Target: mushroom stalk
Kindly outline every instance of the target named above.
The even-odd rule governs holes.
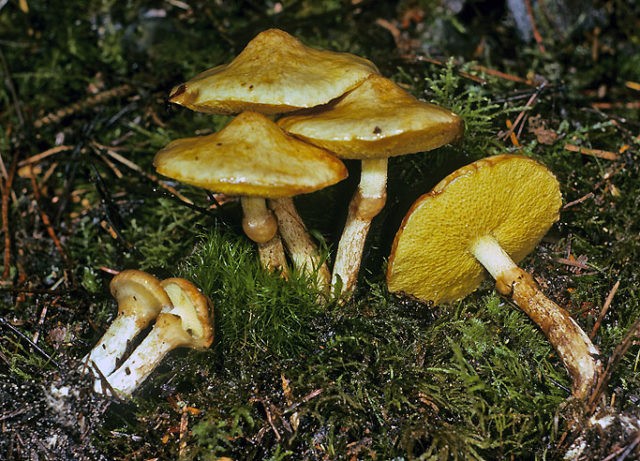
[[[246,235],[257,244],[258,248],[259,256],[262,266],[270,270],[281,270],[284,277],[288,273],[284,249],[278,231],[278,224],[274,215],[267,207],[265,199],[260,197],[249,197],[245,196],[240,198],[243,211],[243,219],[242,223],[243,229]]]
[[[269,200],[269,206],[274,213],[277,221],[280,234],[293,263],[293,266],[306,274],[315,275],[317,282],[317,288],[322,292],[326,292],[330,284],[330,273],[326,264],[321,258],[318,249],[312,240],[302,219],[298,213],[291,197],[282,198]]]
[[[565,309],[556,304],[544,295],[530,274],[519,268],[497,241],[492,236],[484,236],[475,241],[471,249],[472,253],[493,277],[496,281],[496,288],[502,295],[510,296],[518,307],[524,312],[539,326],[555,349],[573,381],[573,396],[580,399],[587,397],[595,385],[602,368],[597,349],[586,334]]]
[[[169,352],[179,347],[188,346],[192,341],[192,337],[183,329],[180,317],[169,313],[162,313],[158,317],[155,325],[149,334],[118,369],[107,378],[107,382],[118,395],[129,396],[152,372]],[[99,393],[104,393],[102,380],[95,380],[94,390]]]
[[[366,159],[362,160],[360,184],[350,203],[346,223],[338,247],[332,275],[332,287],[337,291],[338,284],[341,283],[341,290],[335,294],[349,296],[355,287],[360,267],[366,239],[373,219],[383,208],[386,201],[387,169],[388,158]]]
[[[132,315],[125,315],[119,314],[102,337],[90,352],[82,360],[82,367],[86,367],[99,370],[93,374],[99,373],[106,376],[115,370],[117,361],[124,356],[129,344],[149,323],[145,321],[142,325],[141,319]]]

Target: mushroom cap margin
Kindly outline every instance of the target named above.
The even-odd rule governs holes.
[[[562,199],[557,179],[545,166],[527,157],[505,154],[479,160],[455,171],[444,179],[430,192],[422,196],[414,203],[405,217],[393,243],[387,271],[387,284],[391,292],[403,293],[436,304],[458,300],[473,292],[485,277],[486,272],[471,252],[471,247],[477,238],[487,235],[493,236],[516,263],[532,251],[553,224],[558,220]]]

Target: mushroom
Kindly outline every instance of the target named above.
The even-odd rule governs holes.
[[[315,49],[304,45],[297,39],[282,30],[269,29],[260,33],[249,42],[241,53],[229,63],[207,70],[172,90],[169,100],[196,111],[219,114],[235,114],[248,110],[273,115],[324,104],[356,87],[369,75],[378,71],[375,65],[366,59],[347,53]]]
[[[102,393],[110,393],[114,391],[119,396],[130,396],[138,387],[152,372],[169,352],[178,347],[188,347],[196,349],[203,349],[209,347],[213,340],[213,329],[211,319],[213,307],[209,298],[200,292],[197,287],[187,280],[178,278],[170,278],[162,282],[162,286],[173,303],[173,307],[165,309],[159,314],[151,331],[117,370],[107,377],[108,388],[104,389],[104,383],[100,380],[96,380],[94,391]]]
[[[348,173],[343,163],[329,152],[296,139],[286,134],[266,116],[255,112],[246,111],[239,115],[220,131],[211,135],[179,139],[172,142],[156,154],[154,164],[159,173],[183,182],[218,192],[240,196],[244,214],[243,227],[248,236],[257,243],[263,265],[274,268],[286,268],[286,260],[272,260],[275,253],[272,249],[277,226],[265,204],[265,198],[290,197],[324,188],[345,178]]]
[[[280,119],[278,123],[284,130],[303,140],[333,152],[340,158],[361,160],[361,176],[359,186],[351,201],[344,229],[338,247],[333,270],[332,285],[335,290],[341,283],[341,292],[348,296],[355,287],[360,266],[365,242],[372,220],[383,209],[386,199],[387,166],[389,157],[431,150],[453,141],[462,134],[463,124],[459,117],[446,109],[418,100],[391,81],[374,73],[359,86],[333,104]]]
[[[559,216],[562,199],[558,182],[553,174],[541,164],[527,157],[511,155],[499,155],[477,161],[452,173],[414,203],[405,217],[393,243],[388,265],[387,281],[390,292],[404,293],[435,304],[461,299],[477,288],[487,272],[495,279],[498,292],[508,297],[539,326],[555,349],[573,381],[572,395],[583,400],[594,386],[602,369],[598,351],[589,338],[567,311],[546,297],[530,275],[515,264],[532,251]]]
[[[269,115],[274,115],[325,104],[357,86],[371,74],[378,72],[376,66],[366,59],[347,53],[316,49],[306,46],[286,32],[276,29],[269,29],[260,33],[249,42],[241,53],[229,63],[207,70],[185,83],[174,88],[170,95],[170,101],[197,111],[219,114],[234,114],[249,110]],[[282,197],[269,200],[270,207],[275,214],[279,230],[295,267],[305,272],[315,272],[321,289],[330,283],[330,274],[295,207],[292,197]],[[277,242],[271,244],[272,248],[269,252],[276,261],[284,261],[284,255],[276,246]]]
[[[89,367],[97,376],[110,374],[116,367],[117,361],[123,357],[131,341],[157,317],[161,310],[173,307],[171,301],[157,278],[145,272],[137,270],[123,270],[111,280],[110,289],[112,295],[118,303],[118,315],[104,334],[88,355],[82,359],[82,368]]]

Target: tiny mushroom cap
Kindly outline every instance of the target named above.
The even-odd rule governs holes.
[[[352,199],[344,229],[337,250],[333,272],[332,285],[343,294],[349,294],[355,287],[366,239],[372,220],[384,206],[386,199],[387,166],[389,157],[431,150],[453,141],[463,134],[463,122],[458,116],[446,109],[418,100],[390,80],[373,73],[359,86],[339,99],[325,106],[284,117],[277,122],[284,130],[305,141],[331,151],[341,158],[362,160],[360,184]]]
[[[582,401],[590,396],[602,371],[598,350],[568,312],[544,296],[531,275],[515,265],[531,251],[558,219],[562,200],[559,185],[554,175],[542,165],[530,158],[512,155],[500,155],[477,161],[452,173],[414,203],[405,218],[393,243],[388,265],[387,282],[390,291],[404,293],[436,304],[460,299],[475,290],[488,272],[496,281],[496,290],[508,297],[540,327],[554,348],[572,378],[572,396]]]
[[[324,148],[342,158],[363,160],[390,157],[431,150],[453,141],[460,137],[463,131],[463,123],[460,117],[446,109],[417,99],[390,80],[379,75],[372,75],[359,86],[335,102],[327,106],[284,117],[277,122],[284,130],[306,141]]]
[[[369,75],[378,71],[374,64],[363,58],[347,53],[319,50],[305,46],[297,39],[285,32],[277,29],[269,29],[258,34],[233,61],[228,64],[215,67],[200,74],[189,81],[173,89],[169,100],[197,111],[221,114],[232,114],[248,110],[257,111],[266,114],[275,114],[324,104],[357,86]]]
[[[148,336],[143,340],[127,359],[116,371],[107,378],[109,389],[103,389],[103,383],[96,381],[94,389],[98,392],[114,392],[121,396],[131,395],[140,384],[151,374],[168,352],[179,347],[189,347],[195,349],[203,349],[209,347],[213,340],[212,312],[213,307],[209,298],[202,294],[195,285],[184,279],[173,278],[162,281],[162,285],[173,302],[174,308],[164,310],[158,316],[155,324]]]
[[[471,247],[478,238],[488,235],[494,237],[516,263],[532,251],[553,224],[558,220],[562,199],[558,183],[554,175],[542,165],[529,158],[510,155],[499,155],[480,160],[456,170],[415,202],[405,217],[393,243],[388,265],[387,280],[390,292],[402,292],[436,304],[462,299],[477,288],[486,275],[486,271],[473,254]]]
[[[118,314],[116,318],[92,350],[82,361],[84,365],[99,370],[98,374],[107,375],[115,369],[117,361],[123,357],[130,342],[159,315],[162,309],[171,309],[173,305],[158,279],[150,274],[139,270],[124,270],[114,277],[110,284],[111,293],[118,303]]]

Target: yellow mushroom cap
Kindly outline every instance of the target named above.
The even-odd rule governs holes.
[[[278,123],[284,130],[306,141],[331,151],[342,158],[357,159],[383,158],[431,150],[448,143],[461,136],[463,129],[463,122],[457,115],[446,109],[419,100],[398,86],[392,81],[378,75],[371,75],[367,80],[342,98],[326,107],[314,109],[280,119]]]
[[[347,53],[319,50],[305,46],[300,41],[283,31],[276,29],[269,29],[257,35],[234,60],[228,64],[215,67],[204,72],[172,90],[170,101],[197,111],[221,114],[230,114],[251,110],[267,114],[274,114],[324,104],[355,87],[369,75],[378,71],[374,64],[363,58]]]
[[[114,277],[110,283],[110,290],[112,295],[118,302],[119,315],[135,316],[139,329],[143,328],[156,317],[161,310],[166,307],[171,308],[172,304],[157,278],[150,274],[139,270],[129,269],[121,272]]]
[[[329,152],[296,139],[283,132],[275,123],[265,116],[254,112],[243,112],[220,131],[211,135],[174,140],[155,155],[154,164],[159,173],[182,182],[229,195],[254,196],[269,198],[287,197],[318,190],[338,182],[346,177],[348,173],[343,163]]]
[[[161,281],[161,284],[172,302],[174,307],[164,313],[176,315],[181,319],[182,328],[189,333],[193,341],[192,347],[205,348],[210,346],[213,340],[214,335],[214,331],[211,320],[213,312],[213,306],[209,298],[202,293],[194,284],[185,279],[179,278],[172,278]]]
[[[435,304],[461,299],[476,289],[487,273],[469,250],[478,238],[491,235],[516,263],[532,251],[554,222],[558,220],[562,199],[558,182],[553,174],[544,166],[530,158],[512,155],[500,155],[480,160],[459,169],[445,178],[430,192],[420,197],[410,208],[394,240],[388,266],[387,281],[390,292],[404,293]]]

